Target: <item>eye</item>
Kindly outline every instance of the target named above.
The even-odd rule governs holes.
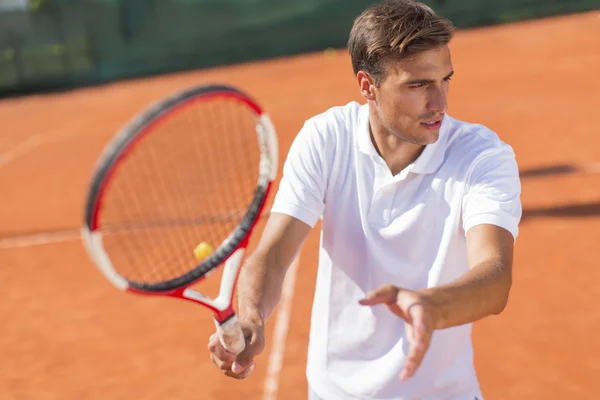
[[[418,84],[410,85],[409,88],[414,89],[418,89],[423,87],[426,86],[426,83],[420,83]]]

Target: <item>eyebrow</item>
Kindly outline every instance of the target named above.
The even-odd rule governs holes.
[[[413,80],[403,83],[406,85],[414,85],[418,84],[431,83],[435,82],[435,80],[427,79],[416,79],[418,80]],[[454,75],[454,71],[453,71],[443,78],[443,80],[447,80],[448,79]]]

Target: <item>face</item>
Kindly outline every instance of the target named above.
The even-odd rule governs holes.
[[[392,134],[403,140],[420,145],[426,145],[434,142],[438,139],[441,122],[446,112],[447,106],[447,97],[450,78],[453,73],[450,51],[447,45],[443,47],[419,53],[409,59],[400,61],[390,61],[385,65],[383,77],[377,86],[374,79],[365,72],[360,71],[357,76],[361,93],[369,102],[371,110],[371,123],[387,133]]]

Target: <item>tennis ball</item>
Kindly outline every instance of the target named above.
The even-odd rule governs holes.
[[[211,255],[214,250],[214,249],[210,244],[206,242],[202,242],[196,247],[194,251],[194,255],[198,260],[202,260],[206,258]]]

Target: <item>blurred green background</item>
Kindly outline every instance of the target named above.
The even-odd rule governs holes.
[[[0,97],[18,94],[70,88],[128,78],[256,60],[344,46],[353,20],[365,7],[376,1],[356,0],[0,0]],[[424,0],[441,14],[449,17],[459,29],[583,11],[600,8],[600,0]]]

